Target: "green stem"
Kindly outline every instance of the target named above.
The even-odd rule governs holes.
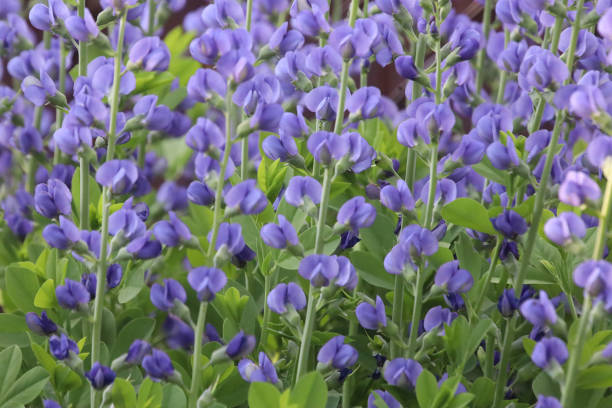
[[[500,76],[499,83],[497,91],[496,102],[498,104],[502,104],[504,96],[507,79],[507,72],[504,70],[502,70]],[[504,31],[504,41],[506,47],[510,41],[510,31],[506,29]]]
[[[64,94],[65,92],[66,66],[65,65],[66,53],[64,44],[62,39],[60,37],[59,42],[59,91]],[[63,121],[63,112],[59,107],[56,111],[56,127],[58,130],[61,126]],[[53,163],[57,165],[60,161],[61,156],[61,152],[57,146],[54,150],[54,156]]]
[[[342,399],[342,408],[351,408],[351,397],[354,385],[354,376],[350,375],[343,384],[342,391],[343,394]],[[350,320],[348,334],[349,338],[353,338],[357,334],[358,328],[358,321],[354,318]],[[359,281],[353,293],[353,297],[359,290]]]
[[[567,51],[567,58],[566,62],[569,72],[568,77],[565,82],[566,84],[570,82],[572,77],[572,72],[575,59],[575,54],[577,43],[578,38],[580,30],[580,23],[584,7],[585,0],[578,0],[576,6],[576,13],[574,19],[570,41],[569,47]]]
[[[226,135],[224,153],[220,167],[217,186],[216,186],[214,210],[213,217],[212,233],[207,253],[208,261],[213,255],[215,249],[221,219],[222,201],[223,190],[226,170],[229,160],[232,143],[231,112],[232,102],[231,98],[232,92],[230,91],[231,83],[230,83],[226,94],[225,103],[225,129]],[[189,396],[189,408],[195,408],[199,397],[199,385],[202,368],[198,363],[201,352],[201,347],[206,310],[206,303],[201,303],[198,314],[197,326],[194,338],[194,354],[192,366],[192,381]]]
[[[494,351],[495,339],[492,334],[488,334],[486,340],[486,345],[485,364],[483,372],[484,376],[491,379],[492,378],[494,362]]]
[[[91,359],[92,364],[101,360],[101,346],[100,342],[104,301],[104,295],[106,283],[107,254],[108,242],[108,225],[111,200],[111,192],[108,186],[103,188],[101,245],[100,252],[100,257],[96,276],[97,280],[96,291],[97,295],[94,301],[93,327],[91,339],[92,344]],[[118,41],[114,64],[114,71],[113,84],[110,101],[111,105],[109,130],[107,138],[107,161],[113,160],[115,145],[116,137],[117,117],[119,106],[119,89],[124,38],[126,22],[127,12],[124,11],[121,16]],[[91,408],[100,406],[100,392],[92,388],[91,391]],[[81,178],[87,180],[87,176]]]
[[[269,321],[270,321],[270,310],[267,303],[267,298],[270,291],[271,279],[273,271],[264,275],[264,295],[263,300],[264,305],[262,329],[261,334],[260,347],[262,350],[265,348],[267,341]]]
[[[485,297],[488,291],[494,270],[499,260],[499,254],[503,239],[498,237],[494,248],[491,255],[491,259],[489,268],[486,273],[485,278],[485,282],[483,287],[480,293],[474,306],[474,314],[479,317],[480,313],[480,310]]]
[[[208,302],[201,302],[199,307],[198,318],[195,331],[196,336],[194,336],[200,340],[194,342],[194,351],[192,361],[192,377],[189,402],[189,408],[196,408],[198,398],[199,386],[201,379],[201,374],[202,370],[200,364],[200,360],[202,345],[202,333],[204,332],[204,328],[206,316]]]
[[[403,276],[399,274],[395,276],[393,298],[392,321],[398,326],[400,334],[402,337],[404,332],[403,330],[404,292],[404,285]],[[395,342],[391,342],[390,352],[392,360],[400,355],[400,347]]]
[[[479,52],[477,60],[476,81],[476,94],[479,95],[481,90],[484,76],[484,64],[486,51],[484,47]],[[494,0],[486,0],[483,15],[483,32],[485,40],[485,47],[489,37],[490,28],[491,24],[491,13],[493,6]]]
[[[506,324],[504,340],[502,347],[502,356],[499,365],[499,369],[496,381],[494,397],[492,408],[499,408],[503,399],[506,380],[506,373],[510,355],[510,351],[514,335],[514,318],[506,319]]]
[[[248,148],[248,135],[243,140],[241,144],[241,153],[240,176],[243,181],[247,178],[248,174],[249,155]],[[246,9],[245,29],[250,32],[252,23],[253,0],[247,0]]]
[[[411,320],[411,324],[407,348],[407,355],[410,359],[414,355],[419,324],[421,315],[422,303],[422,296],[424,281],[424,267],[419,267],[414,288],[415,290],[413,307]]]
[[[85,155],[81,155],[79,158],[80,178],[80,194],[79,225],[81,229],[89,229],[89,161]],[[86,76],[86,69],[87,53],[86,42],[80,41],[78,47],[78,76]],[[79,0],[78,5],[78,15],[83,19],[86,0]]]

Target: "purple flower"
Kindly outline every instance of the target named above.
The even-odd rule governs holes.
[[[223,77],[217,72],[211,69],[207,69],[199,68],[189,80],[187,86],[187,92],[190,97],[199,102],[205,102],[214,95],[224,96],[226,92],[226,83]]]
[[[379,89],[375,87],[361,87],[347,99],[346,106],[351,114],[367,119],[375,117],[379,115],[379,108],[381,105],[381,93]]]
[[[47,315],[46,311],[43,310],[40,315],[40,318],[35,312],[30,312],[26,313],[25,320],[28,327],[31,331],[38,334],[42,336],[47,336],[57,332],[57,326]]]
[[[136,117],[142,119],[142,123],[148,130],[157,131],[164,131],[172,125],[172,116],[169,108],[163,105],[157,105],[158,97],[155,95],[145,95],[138,100],[134,106],[133,112]]]
[[[224,200],[228,209],[231,209],[247,215],[253,214],[257,214],[263,211],[267,205],[268,201],[265,195],[261,190],[257,188],[255,180],[251,179],[244,181],[229,189],[224,196]]]
[[[152,380],[157,382],[166,380],[174,374],[174,368],[170,357],[163,351],[159,349],[154,349],[150,355],[145,356],[142,362],[142,366],[146,372],[146,373]]]
[[[242,236],[242,228],[240,224],[222,223],[219,227],[215,248],[218,252],[223,248],[232,255],[237,256],[246,246],[246,245]],[[212,237],[212,230],[208,236],[208,240],[211,241]]]
[[[434,281],[436,285],[443,288],[450,293],[466,293],[472,286],[474,281],[470,272],[459,267],[459,261],[455,260],[456,261],[451,261],[444,264],[439,267],[436,273]]]
[[[242,330],[236,334],[228,344],[225,350],[226,355],[231,359],[236,360],[242,359],[246,356],[251,353],[255,346],[256,341],[254,336],[250,335],[246,335]]]
[[[512,167],[516,167],[521,163],[511,137],[506,137],[506,146],[500,141],[495,141],[488,146],[486,150],[486,154],[494,167],[500,170],[506,170]]]
[[[559,189],[558,195],[561,202],[574,206],[579,206],[588,201],[597,201],[601,195],[600,189],[596,182],[589,177],[589,175],[583,172],[571,170],[567,172],[565,177]]]
[[[79,354],[79,349],[77,345],[73,340],[66,336],[63,332],[60,336],[54,335],[50,337],[49,342],[49,349],[51,353],[56,359],[60,360],[64,360],[69,357],[71,352],[75,354]]]
[[[91,80],[92,88],[105,95],[109,94],[113,84],[114,76],[114,59],[100,56],[90,62],[87,67],[87,75]],[[133,73],[128,71],[121,77],[119,88],[120,94],[128,94],[134,90],[136,85],[136,80]]]
[[[347,200],[340,208],[337,215],[337,223],[344,226],[350,226],[355,233],[361,228],[366,228],[372,225],[376,217],[376,211],[373,205],[366,202],[364,197],[358,196]]]
[[[321,197],[321,184],[315,179],[308,176],[294,176],[289,182],[284,196],[287,203],[295,207],[299,207],[305,205],[305,198],[313,204],[317,204],[320,203]]]
[[[279,249],[283,249],[289,246],[295,246],[299,245],[299,240],[294,227],[282,214],[278,214],[278,224],[269,223],[263,226],[261,229],[260,235],[265,244],[271,247]]]
[[[565,343],[560,339],[556,337],[550,337],[548,338],[544,338],[537,343],[534,348],[531,357],[533,363],[539,367],[544,369],[550,366],[554,361],[559,364],[563,364],[568,358],[569,354]]]
[[[181,348],[189,351],[193,346],[194,342],[194,330],[190,325],[185,323],[180,319],[172,314],[169,314],[163,324],[162,329],[166,336],[165,340],[167,345],[172,349],[176,349]]]
[[[404,78],[410,80],[414,80],[418,77],[419,73],[418,69],[417,69],[412,56],[399,56],[395,61],[395,68],[398,74]]]
[[[267,305],[272,311],[278,314],[283,314],[287,312],[287,306],[291,306],[296,310],[302,310],[306,305],[306,297],[301,287],[295,283],[291,282],[287,284],[283,283],[279,284],[269,292],[267,299]]]
[[[198,118],[196,123],[187,133],[185,139],[186,144],[194,150],[198,152],[205,152],[214,147],[221,147],[224,142],[224,136],[222,131],[216,123],[206,118],[201,117]]]
[[[85,376],[90,382],[93,388],[97,390],[101,390],[105,388],[114,382],[116,375],[113,370],[106,366],[101,365],[99,362],[94,362],[90,371],[85,372]]]
[[[400,235],[400,242],[392,248],[392,250],[384,257],[384,267],[387,272],[393,274],[401,274],[407,266],[416,269],[415,259],[424,256],[430,256],[437,252],[438,248],[438,242],[436,238],[430,230],[421,227],[415,224],[404,227]]]
[[[187,194],[188,200],[198,205],[207,206],[213,203],[214,201],[215,194],[205,183],[197,181],[193,181],[187,188]]]
[[[346,337],[342,336],[335,336],[322,346],[317,355],[317,359],[320,364],[330,365],[339,370],[353,366],[357,362],[358,356],[357,350],[353,347],[344,343]]]
[[[280,54],[284,54],[289,51],[293,51],[301,48],[305,41],[303,36],[298,30],[288,30],[288,22],[284,22],[270,37],[268,45],[271,49],[280,53]]]
[[[77,309],[81,304],[85,304],[89,302],[91,297],[89,292],[85,286],[81,283],[67,278],[64,285],[57,286],[55,292],[59,305],[68,309]]]
[[[35,189],[34,196],[34,207],[40,214],[48,218],[52,218],[56,217],[60,214],[69,215],[71,212],[71,208],[72,194],[66,185],[58,179],[51,179],[45,184],[38,184]]]
[[[166,181],[161,185],[155,199],[160,203],[163,204],[163,208],[167,211],[178,211],[186,209],[188,206],[187,192],[186,188],[172,181]]]
[[[380,191],[380,198],[381,204],[395,212],[406,211],[412,211],[415,205],[415,201],[409,188],[405,182],[401,179],[397,181],[395,186],[389,184],[383,187]]]
[[[517,73],[519,71],[520,65],[526,53],[527,49],[527,44],[525,41],[517,42],[512,41],[508,45],[500,54],[497,59],[497,64],[500,68],[509,72]]]
[[[46,408],[63,408],[55,401],[46,399],[44,400],[43,401],[43,407]]]
[[[129,192],[136,182],[138,178],[138,169],[132,161],[128,160],[110,160],[112,161],[105,162],[98,170],[96,174],[96,181],[100,184],[106,187],[109,187],[114,194],[123,194]]]
[[[314,132],[308,139],[307,144],[308,149],[315,159],[317,161],[325,165],[330,165],[334,161],[342,159],[349,151],[349,142],[347,137],[338,135],[336,133],[325,131]]]
[[[336,257],[320,254],[311,254],[302,259],[297,272],[304,278],[310,281],[314,287],[320,287],[327,286],[338,276],[339,270],[339,265],[335,258]]]
[[[183,303],[186,301],[186,293],[182,285],[177,281],[173,279],[164,279],[164,286],[157,283],[153,284],[150,291],[150,299],[154,306],[160,310],[167,311],[173,308],[176,301]]]
[[[606,261],[587,260],[578,265],[574,271],[573,278],[577,286],[584,288],[585,292],[594,297],[603,298],[606,304],[606,309],[612,305],[612,265]]]
[[[295,138],[299,138],[305,135],[310,131],[303,116],[303,106],[299,105],[296,108],[297,115],[291,112],[285,112],[282,116],[279,125],[279,135],[283,141],[283,136]]]
[[[147,342],[143,340],[138,339],[133,341],[128,350],[127,354],[125,358],[125,362],[129,364],[141,364],[144,357],[151,354],[152,350],[151,345]]]
[[[85,42],[97,37],[99,33],[99,29],[89,9],[85,8],[84,13],[84,17],[82,18],[77,15],[72,15],[65,20],[65,25],[70,35],[79,41],[83,41]]]
[[[360,324],[364,329],[376,330],[387,325],[387,320],[385,310],[385,306],[380,296],[376,296],[376,305],[374,306],[366,302],[361,303],[355,308],[355,313]]]
[[[425,331],[438,330],[438,334],[441,336],[445,335],[444,325],[450,326],[453,321],[457,316],[457,314],[447,309],[440,306],[435,306],[428,311],[425,316],[424,321],[424,327]]]
[[[569,111],[580,118],[585,119],[589,119],[593,115],[602,112],[606,112],[607,104],[603,94],[599,87],[591,85],[579,85],[571,95],[569,101]]]
[[[241,360],[238,364],[238,370],[243,379],[248,382],[268,382],[274,384],[278,383],[278,377],[274,365],[269,358],[264,352],[260,352],[259,355],[258,365],[248,359]]]
[[[604,38],[608,40],[612,40],[612,9],[608,8],[605,12],[600,18],[597,25],[597,29],[600,35]]]
[[[537,403],[534,408],[562,408],[562,406],[558,399],[554,397],[550,396],[538,395],[538,399]]]
[[[74,155],[80,150],[81,146],[91,146],[94,138],[94,135],[91,128],[85,127],[73,127],[69,128],[65,127],[61,127],[53,133],[53,139],[57,147],[63,152],[68,155]],[[67,122],[68,118],[65,119]]]
[[[484,156],[487,145],[482,140],[470,133],[462,137],[460,144],[453,152],[451,157],[453,161],[459,162],[465,165],[470,165],[479,163]]]
[[[544,231],[546,235],[550,240],[558,245],[566,245],[577,239],[585,238],[586,232],[586,226],[583,220],[579,216],[572,212],[565,212],[556,217],[552,218],[547,221],[544,227]]]
[[[348,146],[348,156],[347,154],[348,161],[351,165],[351,170],[356,173],[359,173],[371,167],[372,162],[376,157],[376,152],[360,134],[356,132],[352,132],[347,134],[342,135],[341,138],[346,139]]]
[[[218,292],[227,284],[227,278],[224,272],[218,268],[210,267],[197,267],[190,271],[187,279],[190,285],[197,293],[200,300],[201,301],[209,302],[213,300],[217,292]]]
[[[498,216],[491,219],[491,221],[495,229],[506,237],[515,240],[520,235],[524,234],[527,230],[527,223],[523,217],[513,210],[505,210]]]
[[[72,221],[60,215],[59,220],[59,226],[55,224],[50,224],[45,227],[42,232],[42,235],[45,240],[51,247],[61,249],[68,249],[78,242],[80,239],[80,231]]]
[[[379,405],[375,396],[376,393],[380,399],[386,404],[388,408],[402,408],[401,404],[394,398],[392,394],[387,391],[379,390],[375,390],[368,396],[368,403],[367,408],[377,408]],[[380,0],[375,1],[380,4],[381,0]]]
[[[538,46],[531,46],[527,51],[521,64],[518,77],[518,83],[523,90],[529,91],[533,88],[542,91],[553,83],[560,84],[569,76],[568,68],[562,60],[551,52]]]
[[[497,307],[502,316],[507,317],[513,316],[515,311],[519,308],[519,300],[516,296],[513,288],[504,289],[498,301]]]
[[[278,137],[270,135],[262,143],[262,148],[267,157],[273,160],[279,159],[284,162],[297,155],[298,153],[298,149],[295,140],[290,136],[286,135]]]
[[[142,237],[146,231],[146,226],[132,206],[132,200],[128,199],[121,208],[109,216],[109,234],[114,236],[121,233],[124,238],[129,241]]]
[[[173,247],[191,240],[191,234],[188,227],[180,220],[174,212],[170,211],[169,214],[170,221],[162,220],[155,224],[153,231],[157,239],[164,245]]]
[[[43,106],[48,97],[52,97],[56,95],[57,89],[54,82],[46,72],[41,69],[39,75],[40,79],[30,75],[23,80],[21,84],[21,89],[25,97],[36,106]]]
[[[337,89],[327,86],[321,86],[312,90],[305,96],[303,101],[307,109],[315,114],[317,119],[329,121],[335,119],[338,106],[339,98]]]
[[[415,388],[417,380],[423,369],[421,365],[416,360],[401,358],[396,358],[387,363],[384,370],[384,378],[388,384],[404,388]]]
[[[590,163],[601,168],[608,157],[612,155],[612,138],[608,136],[602,136],[597,137],[589,143],[586,151],[586,155]]]
[[[536,327],[543,327],[551,324],[555,324],[557,320],[557,316],[554,305],[553,305],[545,291],[541,290],[539,299],[529,299],[523,302],[520,307],[520,311],[523,316]]]
[[[155,36],[156,37],[144,37],[133,44],[129,52],[129,63],[135,66],[141,67],[145,71],[164,71],[168,69],[170,58],[170,53],[168,47],[160,38]]]

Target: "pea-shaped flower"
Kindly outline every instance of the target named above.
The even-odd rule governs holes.
[[[395,59],[395,69],[399,75],[406,79],[414,80],[419,76],[419,72],[414,62],[413,56],[401,56]],[[388,2],[384,1],[377,0],[377,3],[382,2]],[[389,1],[390,4],[394,1]]]
[[[537,402],[534,408],[563,408],[560,402],[557,398],[550,396],[539,395],[538,398]]]
[[[534,364],[541,368],[545,369],[555,362],[562,365],[568,358],[569,354],[565,343],[560,339],[556,337],[550,337],[548,338],[544,338],[537,343],[534,348],[531,357]]]
[[[338,277],[339,269],[338,263],[334,257],[321,254],[312,254],[302,259],[298,268],[298,273],[304,278],[310,281],[313,287],[319,287],[328,286],[334,278]]]
[[[164,71],[168,69],[170,58],[170,53],[166,44],[158,37],[154,36],[155,37],[145,37],[135,42],[132,46],[129,53],[129,63],[134,66],[141,67],[145,71]]]
[[[229,358],[234,360],[238,360],[242,358],[251,353],[255,346],[256,341],[254,336],[250,335],[246,335],[243,331],[240,331],[230,341],[225,349],[225,353]]]
[[[31,331],[40,335],[47,336],[56,332],[57,332],[57,326],[47,315],[46,311],[43,310],[39,316],[34,312],[28,312],[25,317],[26,323],[28,327]]]
[[[367,302],[363,302],[356,307],[355,311],[358,321],[363,328],[371,330],[376,330],[387,325],[387,321],[385,309],[385,306],[380,296],[377,296],[375,306]]]
[[[268,201],[265,195],[256,185],[256,181],[252,179],[244,181],[229,189],[224,195],[224,199],[228,209],[233,212],[237,212],[248,215],[253,214],[257,214],[263,211],[267,205]]]
[[[518,308],[519,306],[519,300],[516,296],[513,288],[504,289],[498,301],[498,309],[501,315],[505,317],[511,317]]]
[[[88,41],[97,37],[99,33],[99,29],[91,13],[88,8],[85,7],[83,19],[77,15],[72,15],[65,20],[65,26],[71,36],[79,41]]]
[[[284,194],[285,199],[287,203],[295,207],[300,207],[305,205],[307,199],[313,204],[318,204],[321,200],[321,192],[322,188],[319,182],[314,178],[307,176],[294,176],[289,182]]]
[[[403,180],[398,180],[395,186],[391,184],[384,186],[380,191],[380,200],[382,205],[395,212],[406,211],[412,211],[415,205],[415,201],[409,188]]]
[[[498,216],[491,219],[491,221],[495,229],[509,239],[516,239],[520,235],[524,234],[527,230],[527,223],[523,217],[513,210],[505,210]]]
[[[246,381],[251,383],[254,382],[268,382],[274,384],[278,383],[278,378],[275,366],[264,352],[260,352],[259,355],[258,364],[256,364],[252,361],[248,359],[243,359],[238,364],[238,370],[242,378]]]
[[[187,86],[187,92],[190,97],[199,102],[204,102],[216,95],[224,96],[226,92],[226,82],[222,76],[218,72],[211,69],[207,69],[199,68],[189,80]]]
[[[179,318],[169,313],[162,326],[162,329],[165,335],[166,344],[172,349],[176,349],[181,348],[189,351],[193,346],[195,334],[193,328],[188,324],[184,322]]]
[[[425,316],[424,321],[424,327],[425,331],[438,330],[438,335],[442,336],[445,334],[444,325],[450,326],[453,321],[458,315],[450,310],[439,306],[435,306],[428,311]]]
[[[586,151],[586,155],[590,163],[598,167],[602,167],[607,157],[612,156],[612,136],[601,136],[597,137],[589,143]]]
[[[49,349],[52,355],[59,360],[64,360],[70,357],[70,353],[78,354],[79,350],[77,344],[63,333],[59,336],[53,335],[49,340]]]
[[[72,196],[70,191],[64,183],[58,179],[53,178],[46,183],[38,184],[35,189],[34,196],[34,205],[36,210],[42,215],[48,218],[52,218],[56,217],[60,214],[69,215],[71,212],[71,206]]]
[[[77,243],[80,239],[80,231],[72,221],[60,215],[59,220],[59,226],[55,224],[50,224],[45,227],[42,232],[42,235],[45,240],[51,247],[61,249],[68,249]]]
[[[561,202],[574,206],[579,206],[588,201],[595,201],[599,199],[601,195],[600,189],[596,182],[590,178],[588,174],[578,171],[568,171],[559,189],[558,195]]]
[[[128,160],[112,160],[103,164],[98,170],[96,174],[96,181],[100,184],[106,187],[109,187],[114,194],[123,194],[129,192],[136,182],[138,178],[138,169],[132,161]]]
[[[218,268],[210,267],[198,267],[191,270],[188,275],[188,281],[190,285],[197,293],[200,300],[208,302],[213,300],[217,292],[218,292],[224,287],[227,282],[227,278],[224,272]]]
[[[224,142],[224,137],[223,132],[215,122],[209,119],[201,117],[197,119],[196,123],[187,133],[185,137],[185,143],[196,152],[206,152],[215,147],[220,148]]]
[[[287,283],[280,283],[268,293],[267,302],[268,307],[274,312],[278,314],[285,314],[288,310],[288,306],[292,307],[296,310],[302,310],[306,305],[306,297],[301,287],[297,284],[293,282]]]
[[[116,375],[113,370],[106,366],[102,365],[98,362],[95,362],[92,366],[91,370],[85,372],[85,376],[90,382],[93,388],[97,390],[101,390],[105,388],[114,382]]]
[[[156,223],[153,229],[155,236],[162,244],[172,247],[188,241],[191,239],[191,234],[188,227],[182,222],[174,212],[170,211],[169,216],[170,220],[163,220]]]
[[[379,114],[379,110],[381,106],[381,91],[376,87],[361,87],[349,97],[346,103],[346,107],[352,115],[366,119],[373,118]]]
[[[360,228],[366,228],[372,225],[376,217],[376,210],[373,205],[366,202],[364,197],[360,196],[357,196],[345,202],[340,208],[337,215],[337,220],[338,224],[346,228],[350,227],[356,234]]]
[[[441,265],[437,270],[434,281],[436,285],[443,288],[450,293],[464,293],[470,290],[473,284],[473,278],[470,272],[464,269],[461,269],[459,265],[459,261],[455,260]]]
[[[528,91],[534,88],[541,91],[553,84],[561,84],[569,76],[569,72],[565,63],[558,57],[548,50],[537,46],[531,46],[527,51],[520,67],[518,78],[518,83],[523,90]]]
[[[183,303],[186,301],[186,293],[182,285],[177,281],[173,279],[164,279],[164,284],[162,285],[156,283],[151,287],[150,294],[150,299],[154,306],[160,310],[167,311],[173,308],[176,301]]]
[[[387,363],[384,369],[384,378],[388,384],[404,388],[415,388],[417,380],[423,369],[421,365],[416,360],[401,358],[396,358]]]
[[[522,303],[520,307],[520,311],[523,316],[536,327],[543,327],[551,324],[555,324],[557,320],[557,316],[554,305],[553,305],[545,291],[541,290],[539,299],[529,299]]]
[[[387,391],[379,390],[375,390],[368,396],[368,403],[367,408],[377,408],[378,404],[375,394],[386,404],[388,408],[402,408],[401,404],[394,398],[392,394]],[[377,3],[381,1],[378,0]]]
[[[298,246],[300,242],[294,227],[283,215],[279,214],[278,217],[278,224],[268,223],[261,228],[260,235],[265,244],[271,247],[279,249],[283,249],[289,246]]]
[[[578,265],[575,269],[573,275],[574,281],[576,285],[584,289],[585,292],[594,297],[599,297],[606,301],[606,306],[607,308],[612,301],[612,264],[604,260],[587,260]]]
[[[144,357],[142,362],[142,366],[145,370],[147,374],[152,380],[157,382],[165,380],[174,375],[174,368],[170,357],[163,351],[159,349],[153,349],[152,353]]]
[[[136,339],[131,344],[125,357],[125,362],[129,364],[141,364],[145,356],[152,354],[152,349],[150,344],[144,340]]]
[[[344,136],[337,135],[336,133],[325,131],[314,132],[308,139],[307,144],[308,151],[312,154],[316,161],[324,165],[330,165],[333,161],[337,161],[343,158],[349,151],[349,146],[348,139]]]
[[[352,346],[344,343],[346,337],[342,336],[336,336],[323,345],[318,354],[317,357],[318,362],[325,365],[330,365],[339,370],[353,366],[357,362],[358,356],[357,350]]]
[[[572,212],[565,212],[556,217],[552,218],[547,221],[544,227],[544,231],[547,237],[553,242],[559,245],[566,245],[570,243],[574,240],[583,238],[586,234],[586,226],[583,220],[579,216]]]
[[[64,285],[57,286],[55,291],[57,300],[60,306],[69,309],[75,309],[81,305],[89,302],[91,298],[90,294],[86,287],[81,283],[67,278]]]

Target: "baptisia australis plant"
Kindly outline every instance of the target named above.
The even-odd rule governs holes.
[[[612,279],[608,232],[612,202],[612,2],[605,0],[480,0],[473,3],[474,18],[456,11],[449,0],[214,0],[201,5],[181,0],[36,0],[0,1],[1,76],[0,95],[0,310],[0,406],[87,407],[151,406],[204,407],[480,407],[610,407]],[[179,27],[169,28],[170,16],[185,16]]]

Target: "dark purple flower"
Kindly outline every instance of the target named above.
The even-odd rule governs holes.
[[[514,315],[514,312],[518,309],[519,305],[519,299],[515,295],[514,289],[510,288],[508,289],[504,289],[498,301],[497,307],[502,316],[506,317],[510,317]]]
[[[163,324],[162,329],[166,336],[165,340],[167,345],[172,349],[176,349],[181,348],[187,350],[192,349],[194,342],[194,331],[191,326],[172,314],[169,314]]]
[[[329,121],[335,119],[339,98],[337,89],[327,86],[322,86],[314,89],[307,94],[304,98],[304,103],[307,109],[315,114],[317,119]]]
[[[322,364],[330,365],[339,370],[353,366],[357,362],[358,356],[357,350],[353,347],[344,343],[346,337],[342,336],[335,336],[322,346],[317,355],[318,362]]]
[[[79,349],[77,345],[73,340],[66,336],[63,332],[60,336],[54,335],[50,337],[49,342],[49,348],[50,352],[56,359],[61,360],[65,360],[70,356],[70,352],[77,354],[79,353]]]
[[[75,309],[82,304],[87,304],[91,298],[90,294],[86,287],[81,283],[70,279],[65,279],[65,284],[57,286],[55,291],[57,300],[60,306],[69,309]]]
[[[66,185],[58,179],[51,179],[45,184],[38,184],[35,189],[34,196],[34,207],[40,214],[48,218],[52,218],[56,217],[60,214],[69,215],[71,212],[71,208],[72,194]]]
[[[186,293],[182,285],[178,281],[168,278],[170,279],[164,279],[164,286],[157,283],[153,284],[150,291],[150,299],[154,306],[163,311],[167,311],[173,308],[176,301],[183,303],[186,301]]]
[[[325,165],[330,165],[334,161],[342,159],[349,151],[349,141],[347,137],[338,135],[336,133],[325,131],[314,132],[308,139],[307,146],[309,151],[317,161]]]
[[[153,349],[152,353],[143,358],[142,365],[147,374],[152,380],[157,382],[166,380],[174,374],[174,368],[170,357],[163,351],[159,349]]]
[[[198,267],[192,269],[189,273],[187,278],[190,285],[197,293],[199,300],[209,302],[213,300],[217,292],[219,292],[227,284],[227,278],[224,272],[218,268],[210,267]]]
[[[112,192],[116,194],[123,194],[129,192],[138,179],[138,169],[132,161],[128,160],[112,160],[103,164],[98,170],[96,174],[96,181],[100,184],[106,187],[109,187]]]
[[[84,273],[81,277],[81,282],[86,289],[87,289],[90,295],[90,298],[93,299],[96,297],[96,292],[97,278],[95,273]]]
[[[438,330],[438,334],[442,336],[445,334],[444,325],[451,325],[452,321],[457,317],[457,314],[447,309],[440,306],[435,306],[428,311],[425,316],[424,321],[424,327],[425,331]]]
[[[559,364],[563,364],[567,359],[569,355],[566,345],[562,340],[556,337],[548,337],[540,340],[534,347],[531,357],[533,363],[539,367],[544,369],[548,367],[555,361]]]
[[[205,183],[197,181],[193,181],[187,188],[187,194],[188,200],[196,204],[204,206],[208,206],[214,202],[215,192],[210,189]]]
[[[555,324],[557,320],[557,316],[554,305],[553,305],[545,291],[541,290],[539,299],[529,299],[523,302],[520,306],[520,311],[523,316],[536,327],[543,327],[551,324]]]
[[[274,384],[278,383],[278,377],[274,365],[269,358],[264,352],[260,352],[259,355],[258,365],[248,359],[241,360],[238,364],[238,370],[242,378],[246,381],[251,383],[254,382],[268,382]]]
[[[191,234],[188,227],[183,223],[173,211],[169,211],[169,221],[163,220],[156,223],[153,229],[155,236],[162,244],[172,247],[188,241],[191,239]]]
[[[133,341],[128,350],[127,354],[125,358],[125,362],[129,364],[141,364],[144,357],[151,354],[152,350],[151,345],[147,342],[143,340],[138,339]]]
[[[439,267],[436,273],[434,281],[436,285],[441,287],[451,293],[466,293],[472,286],[474,281],[470,272],[459,267],[459,261],[455,260],[456,261],[451,261],[444,264]]]
[[[299,245],[299,240],[294,227],[282,214],[278,214],[278,224],[268,223],[261,228],[260,235],[265,244],[271,247],[279,249],[283,249],[289,246],[295,246]]]
[[[327,286],[338,276],[339,270],[339,266],[335,257],[321,254],[311,254],[302,259],[297,272],[304,278],[310,281],[314,287],[320,287]]]
[[[486,154],[494,167],[500,170],[506,170],[512,167],[516,167],[521,163],[511,137],[506,137],[506,146],[500,141],[495,141],[488,146],[486,150]]]
[[[601,195],[600,189],[596,182],[590,178],[588,174],[580,171],[572,171],[567,172],[565,177],[559,189],[558,195],[561,202],[574,206],[579,206],[588,201],[597,201]]]
[[[586,226],[583,220],[579,216],[572,212],[565,212],[556,217],[552,218],[547,221],[544,227],[544,231],[548,239],[559,245],[566,245],[577,239],[582,239],[586,234]]]
[[[387,325],[387,321],[385,309],[385,306],[380,296],[376,296],[376,305],[374,306],[366,302],[361,303],[355,308],[355,313],[360,324],[363,328],[371,330],[376,330]]]
[[[491,221],[495,229],[506,237],[513,240],[527,231],[527,223],[523,217],[513,210],[505,210],[498,216],[491,219]]]
[[[302,310],[306,305],[306,297],[301,287],[295,283],[291,282],[287,284],[283,283],[279,284],[269,292],[267,299],[267,305],[272,311],[278,314],[283,314],[287,312],[287,306],[290,305],[296,310]]]
[[[229,189],[224,196],[224,200],[228,209],[232,209],[243,214],[257,214],[263,211],[267,205],[268,201],[265,195],[256,185],[256,181],[252,179],[244,181]]]
[[[561,404],[557,398],[550,396],[538,395],[538,400],[534,408],[563,408]]]
[[[226,355],[231,359],[236,360],[242,359],[247,355],[251,353],[255,346],[256,342],[255,337],[251,335],[246,335],[242,330],[236,334],[228,344],[225,350]]]
[[[320,203],[321,197],[321,184],[315,179],[308,176],[294,176],[289,182],[286,190],[284,196],[287,203],[295,207],[299,207],[305,204],[305,198],[313,204],[317,204]]]
[[[129,52],[129,63],[135,66],[140,67],[145,71],[164,71],[168,69],[170,58],[170,53],[167,46],[159,37],[155,36],[156,37],[144,37],[133,44]]]
[[[415,388],[417,380],[423,369],[421,365],[416,360],[401,358],[396,358],[387,363],[384,370],[384,378],[388,384],[404,388]]]
[[[398,74],[404,78],[410,80],[414,80],[418,77],[419,73],[418,69],[417,69],[412,56],[399,56],[395,61],[395,68]]]
[[[31,331],[40,335],[49,336],[57,331],[57,326],[47,315],[46,311],[43,310],[40,315],[40,318],[35,312],[30,312],[26,313],[25,320],[28,327]]]
[[[383,187],[380,191],[380,200],[382,205],[396,212],[405,211],[412,211],[415,205],[415,201],[409,188],[405,182],[401,179],[397,181],[395,186],[389,184]]]
[[[46,408],[63,408],[55,401],[46,399],[44,400],[43,401],[43,407]]]

